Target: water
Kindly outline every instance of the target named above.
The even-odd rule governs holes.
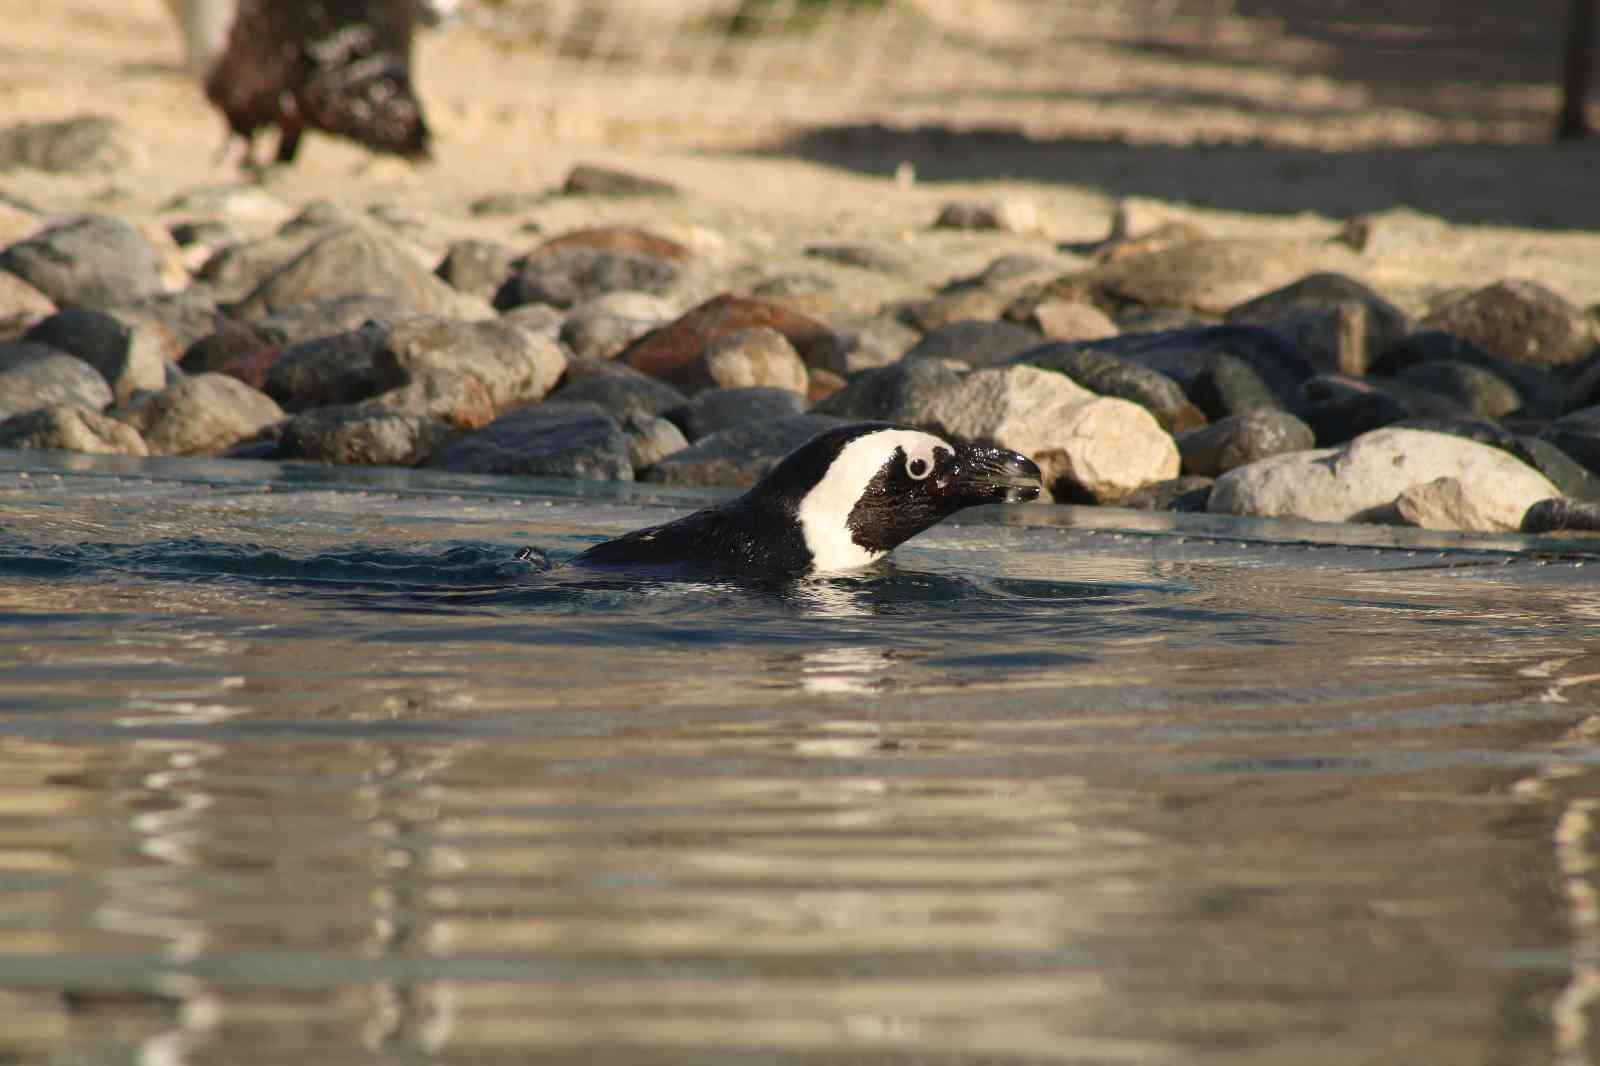
[[[403,473],[0,454],[0,1063],[129,1063],[1574,1063],[1594,1061],[1600,977],[1599,555],[1591,545],[1159,516],[1065,508],[974,514],[905,545],[885,572],[768,587],[586,575],[514,561],[530,545],[558,563],[598,537],[664,518],[685,494]]]

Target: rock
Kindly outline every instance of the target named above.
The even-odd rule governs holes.
[[[482,428],[494,420],[496,410],[487,390],[480,380],[466,373],[442,368],[424,368],[412,376],[407,382],[355,405],[363,409],[377,409],[439,421],[452,429],[466,431]]]
[[[1209,497],[1213,484],[1213,478],[1196,476],[1182,476],[1177,478],[1155,482],[1140,488],[1120,501],[1119,505],[1130,509],[1148,511],[1168,511],[1184,513],[1202,513],[1206,511]]]
[[[959,437],[993,442],[1026,455],[1039,464],[1047,486],[1056,498],[1115,503],[1143,485],[1177,476],[1180,458],[1174,442],[1146,409],[1120,399],[1095,396],[1063,375],[1027,365],[974,370],[928,399],[923,423]]]
[[[452,243],[435,271],[436,275],[455,289],[473,296],[488,304],[492,303],[501,289],[516,272],[514,265],[518,254],[510,248],[493,241],[477,239],[464,239]]]
[[[885,421],[910,424],[925,424],[928,420],[927,412],[938,395],[959,385],[962,371],[942,361],[928,359],[901,363],[862,372],[849,380],[845,387],[815,405],[814,412],[849,420]]]
[[[1112,235],[1094,250],[1093,262],[1101,264],[1168,251],[1211,239],[1206,231],[1200,227],[1186,221],[1172,221],[1133,235],[1116,236],[1114,223]]]
[[[804,409],[804,398],[791,390],[767,387],[711,388],[694,395],[686,405],[663,412],[664,416],[678,425],[690,442],[696,442],[705,437],[749,422],[774,420],[802,413]]]
[[[729,333],[761,327],[774,329],[785,337],[809,367],[818,366],[845,373],[845,344],[836,334],[817,321],[775,305],[725,294],[704,302],[668,324],[634,341],[617,357],[619,361],[670,384],[680,385],[692,382],[698,373],[701,356],[709,342]]]
[[[690,384],[690,389],[764,387],[783,389],[805,397],[809,384],[807,368],[794,348],[781,333],[765,326],[723,334],[709,342],[701,354],[702,378]]]
[[[486,319],[493,315],[489,307],[481,300],[453,288],[419,263],[415,255],[393,238],[382,235],[366,225],[335,229],[312,240],[305,250],[264,279],[235,309],[240,317],[256,320],[299,304],[322,303],[344,297],[375,297],[394,301],[414,314],[449,316],[467,319]]]
[[[1595,341],[1583,311],[1549,289],[1531,281],[1507,280],[1476,290],[1434,311],[1423,320],[1423,328],[1435,329],[1461,337],[1494,356],[1515,364],[1537,367],[1571,366],[1589,354]]]
[[[91,215],[53,226],[0,252],[0,268],[16,275],[57,303],[86,307],[111,307],[162,291],[160,258],[150,243],[133,225],[112,216]]]
[[[1337,239],[1371,256],[1385,256],[1400,253],[1415,254],[1419,248],[1428,249],[1442,244],[1450,236],[1450,225],[1441,219],[1402,206],[1381,211],[1357,215],[1346,222]]]
[[[1487,370],[1511,385],[1521,397],[1522,403],[1519,413],[1536,418],[1554,417],[1566,410],[1566,388],[1550,370],[1519,365],[1489,354],[1470,341],[1438,330],[1423,330],[1412,334],[1379,355],[1370,369],[1374,375],[1397,377],[1408,367],[1427,362],[1446,361],[1461,362]]]
[[[1319,446],[1327,447],[1348,442],[1370,431],[1394,424],[1413,415],[1412,409],[1396,397],[1366,380],[1333,375],[1320,375],[1307,381],[1303,387],[1303,401],[1296,409],[1296,414],[1312,429]]]
[[[927,334],[903,355],[903,360],[910,361],[925,359],[957,359],[971,366],[999,366],[1007,363],[1020,353],[1040,344],[1042,337],[1034,331],[1002,321],[959,321],[939,328]]]
[[[562,310],[544,304],[528,304],[503,312],[498,319],[504,324],[515,327],[524,332],[552,342],[559,342],[561,328],[565,315]]]
[[[813,368],[807,371],[808,382],[805,397],[807,404],[816,404],[842,390],[847,385],[844,378],[830,371],[820,368]]]
[[[83,360],[45,345],[24,341],[0,343],[0,418],[49,406],[78,405],[100,412],[114,400],[110,387],[101,374]]]
[[[24,167],[52,173],[74,173],[116,171],[132,162],[135,155],[123,124],[112,118],[94,115],[83,115],[60,120],[18,123],[0,130],[0,171]]]
[[[838,365],[819,366],[812,363],[811,369],[823,369],[844,376],[863,370],[886,366],[897,362],[920,338],[920,334],[908,326],[893,313],[879,313],[871,315],[847,319],[835,323],[840,331],[835,341],[843,350],[842,367]]]
[[[1207,507],[1214,513],[1329,521],[1389,521],[1394,517],[1397,499],[1408,490],[1444,478],[1460,482],[1463,497],[1471,499],[1473,520],[1493,524],[1474,528],[1516,529],[1530,504],[1557,494],[1555,487],[1541,474],[1498,449],[1448,435],[1388,427],[1365,434],[1343,447],[1291,453],[1268,458],[1226,473],[1217,480]]]
[[[955,201],[944,204],[934,223],[935,228],[970,230],[1004,231],[1014,233],[1026,233],[1038,228],[1037,212],[1030,203],[1012,197],[996,201]]]
[[[1504,517],[1505,503],[1497,496],[1483,491],[1483,486],[1470,486],[1453,477],[1442,477],[1432,481],[1410,487],[1397,496],[1395,507],[1400,519],[1407,524],[1428,529],[1492,532],[1514,531],[1520,528],[1527,507],[1517,514],[1515,524],[1507,525]]]
[[[1167,432],[1175,434],[1206,424],[1206,415],[1192,404],[1173,380],[1149,368],[1108,352],[1072,343],[1054,342],[1026,349],[1015,358],[1016,362],[1062,373],[1086,389],[1099,395],[1116,397],[1136,403],[1150,411]]]
[[[71,404],[56,404],[17,414],[0,421],[0,449],[59,450],[85,453],[145,456],[148,452],[144,441],[132,427],[88,407]]]
[[[679,196],[681,191],[670,182],[638,175],[624,171],[590,164],[579,164],[570,171],[562,187],[562,194],[612,197]]]
[[[165,386],[167,361],[166,338],[153,324],[137,324],[130,328],[111,314],[94,310],[70,307],[42,321],[25,335],[26,340],[48,346],[78,357],[97,370],[111,388],[114,402],[125,403],[136,391],[161,389]]]
[[[136,328],[136,324],[146,324],[157,327],[166,334],[164,361],[174,362],[192,343],[215,332],[218,313],[215,302],[198,287],[186,290],[146,296],[111,309],[111,313],[130,328]]]
[[[1123,241],[1179,226],[1184,226],[1196,231],[1201,239],[1209,237],[1194,221],[1192,213],[1180,205],[1143,197],[1122,197],[1113,206],[1107,241]]]
[[[432,370],[462,372],[480,381],[498,413],[543,399],[566,370],[567,357],[555,340],[530,333],[501,321],[467,322],[449,318],[414,317],[395,324],[372,358],[380,390],[398,387]]]
[[[1434,416],[1412,416],[1393,424],[1397,427],[1445,434],[1464,438],[1504,450],[1527,462],[1527,457],[1519,452],[1517,437],[1503,426],[1491,419],[1470,415]]]
[[[390,327],[376,323],[369,323],[359,329],[309,341],[288,348],[269,366],[261,389],[286,411],[294,413],[317,407],[349,404],[375,396],[389,383],[381,379],[374,367],[375,354],[385,345]]]
[[[622,426],[626,438],[630,461],[635,471],[648,476],[648,471],[663,459],[688,447],[689,443],[679,428],[669,420],[661,417],[639,414],[628,417]]]
[[[1524,435],[1516,437],[1506,450],[1544,475],[1556,486],[1562,496],[1588,500],[1600,500],[1600,479],[1551,442],[1538,437]]]
[[[264,383],[267,370],[284,349],[281,333],[219,315],[214,332],[195,341],[183,353],[178,363],[185,373],[227,372],[259,390]]]
[[[1493,418],[1519,410],[1522,406],[1522,399],[1516,389],[1491,371],[1468,363],[1452,360],[1434,360],[1414,364],[1403,369],[1394,377],[1397,382],[1441,396],[1475,414]]]
[[[10,340],[19,337],[35,324],[55,312],[57,306],[50,298],[17,275],[0,270],[0,341]]]
[[[620,424],[625,426],[632,420],[657,416],[666,411],[687,404],[687,398],[683,393],[626,365],[610,362],[599,363],[575,361],[569,365],[564,383],[548,397],[550,402],[595,404],[605,410]]]
[[[1339,274],[1313,274],[1287,287],[1262,296],[1230,310],[1224,318],[1228,323],[1257,325],[1272,332],[1301,353],[1318,370],[1357,375],[1366,373],[1374,356],[1401,341],[1410,331],[1410,321],[1403,312],[1358,282]]]
[[[280,337],[286,345],[294,345],[354,330],[372,322],[390,326],[406,318],[413,317],[413,313],[399,304],[385,298],[362,296],[345,296],[331,300],[298,304],[254,321],[253,325],[269,334]]]
[[[579,359],[609,360],[614,358],[635,340],[671,320],[676,313],[672,304],[664,298],[640,292],[620,291],[601,295],[576,306],[562,320],[559,331],[560,340]]]
[[[803,249],[806,256],[850,267],[892,275],[904,274],[908,266],[902,258],[877,245],[856,242],[848,243],[814,244]]]
[[[606,412],[593,404],[547,403],[523,406],[501,416],[491,424],[446,446],[428,463],[431,467],[460,472],[632,481],[634,477],[628,455],[627,440],[620,427]]]
[[[669,294],[678,287],[682,274],[681,268],[669,259],[637,252],[618,252],[579,247],[563,247],[528,257],[495,297],[494,307],[503,310],[531,303],[541,303],[563,308],[571,307],[610,292],[625,291],[643,292],[659,296]]]
[[[109,414],[140,431],[152,455],[214,455],[254,436],[265,428],[283,420],[284,412],[271,398],[224,374],[208,373],[188,377],[160,391],[141,394],[130,403],[112,410]]]
[[[1028,324],[1042,332],[1046,338],[1071,341],[1100,339],[1117,335],[1120,331],[1115,322],[1101,310],[1088,303],[1059,300],[1047,300],[1035,305],[1033,312],[1033,320]]]
[[[473,200],[468,204],[468,212],[475,217],[489,217],[522,214],[533,210],[543,205],[549,197],[546,191],[515,190],[515,191],[492,193]]]
[[[1592,473],[1600,474],[1600,404],[1574,411],[1552,422],[1537,435],[1558,448]]]
[[[1112,312],[1111,318],[1122,334],[1150,335],[1208,328],[1218,324],[1212,318],[1181,309],[1168,308],[1129,307]]]
[[[975,287],[952,290],[937,294],[930,299],[913,301],[901,305],[895,310],[898,319],[921,333],[929,333],[958,322],[973,320],[992,322],[997,321],[1009,302],[1004,295],[990,289]],[[1034,329],[1030,323],[1018,328]]]
[[[628,226],[604,226],[567,232],[546,241],[526,258],[531,260],[550,253],[573,249],[582,249],[623,254],[635,254],[682,263],[692,258],[689,249],[682,244],[646,230]]]
[[[761,479],[786,455],[817,434],[845,422],[840,419],[814,414],[797,414],[791,416],[741,425],[712,435],[658,461],[645,480],[662,484],[682,486],[721,486],[750,487]]]
[[[1540,534],[1560,532],[1579,533],[1600,532],[1600,504],[1592,500],[1582,500],[1563,497],[1555,497],[1535,502],[1524,515],[1520,531],[1527,534]]]
[[[1298,400],[1302,383],[1314,375],[1314,368],[1271,332],[1255,326],[1210,326],[1146,334],[1125,333],[1121,336],[1085,343],[1097,350],[1109,352],[1161,373],[1177,382],[1191,401],[1213,419],[1260,407],[1288,407]]]
[[[427,461],[454,436],[451,427],[441,419],[372,406],[328,406],[296,415],[284,425],[278,453],[280,458],[343,464],[417,466]]]
[[[1183,473],[1187,475],[1212,477],[1270,456],[1313,448],[1316,442],[1312,429],[1298,418],[1282,410],[1259,409],[1228,417],[1186,433],[1177,439]]]

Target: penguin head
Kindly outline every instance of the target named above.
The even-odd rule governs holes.
[[[828,572],[864,566],[879,559],[901,543],[963,508],[988,503],[1032,501],[1041,495],[1040,469],[1025,456],[1000,448],[954,441],[928,432],[886,423],[864,423],[837,427],[817,435],[783,460],[756,489],[755,493],[777,493],[791,505],[815,571]]]

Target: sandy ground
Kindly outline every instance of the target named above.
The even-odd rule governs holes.
[[[324,196],[355,206],[393,204],[428,218],[441,236],[483,235],[514,243],[532,242],[524,227],[550,232],[602,220],[659,225],[738,255],[774,255],[799,242],[866,238],[903,245],[931,281],[959,274],[1002,252],[1090,242],[1105,236],[1114,203],[1127,196],[1184,204],[1194,219],[1215,233],[1325,241],[1350,214],[1404,204],[1462,224],[1449,241],[1353,262],[1350,269],[1417,302],[1438,289],[1512,276],[1539,279],[1584,306],[1600,300],[1600,144],[1556,145],[1537,140],[1554,88],[1507,83],[1498,96],[1472,97],[1479,124],[1416,104],[1295,69],[1299,46],[1285,38],[1278,73],[1230,54],[1149,50],[1126,57],[1130,89],[1113,109],[1092,94],[1058,100],[1054,133],[840,124],[814,130],[776,123],[733,131],[682,121],[581,121],[582,104],[505,37],[469,25],[420,39],[419,79],[436,135],[436,161],[416,167],[319,136],[307,141],[296,164],[262,178],[263,189],[290,206]],[[96,209],[170,221],[164,206],[182,191],[241,180],[219,163],[222,124],[180,62],[180,37],[160,0],[0,0],[0,124],[94,112],[126,123],[135,152],[127,165],[113,173],[61,176],[22,171],[0,174],[0,191],[54,212]],[[614,165],[673,181],[690,193],[679,201],[621,203],[553,197],[514,217],[474,218],[467,205],[489,194],[550,191],[578,161]],[[1038,232],[1005,238],[939,235],[927,228],[942,202],[970,196],[1018,198],[1036,211]],[[1112,77],[1117,60],[1102,42],[1083,42],[1083,56],[1062,56],[1066,68],[1081,59],[1085,84]],[[1522,143],[1424,143],[1464,131]],[[1333,114],[1286,125],[1286,113],[1309,115],[1313,101],[1339,103]],[[893,180],[908,163],[917,181]],[[1511,103],[1490,117],[1493,99]]]

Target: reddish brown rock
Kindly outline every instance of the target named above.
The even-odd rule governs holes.
[[[676,261],[688,260],[691,254],[688,248],[679,243],[636,227],[622,226],[588,228],[569,232],[545,241],[526,258],[532,259],[548,253],[575,248],[582,248],[597,251],[644,254]]]
[[[844,345],[830,329],[813,319],[774,304],[724,294],[699,305],[672,322],[630,344],[618,357],[619,361],[668,383],[688,385],[698,377],[700,358],[708,343],[734,332],[765,327],[782,334],[797,351],[807,366],[841,371]]]

